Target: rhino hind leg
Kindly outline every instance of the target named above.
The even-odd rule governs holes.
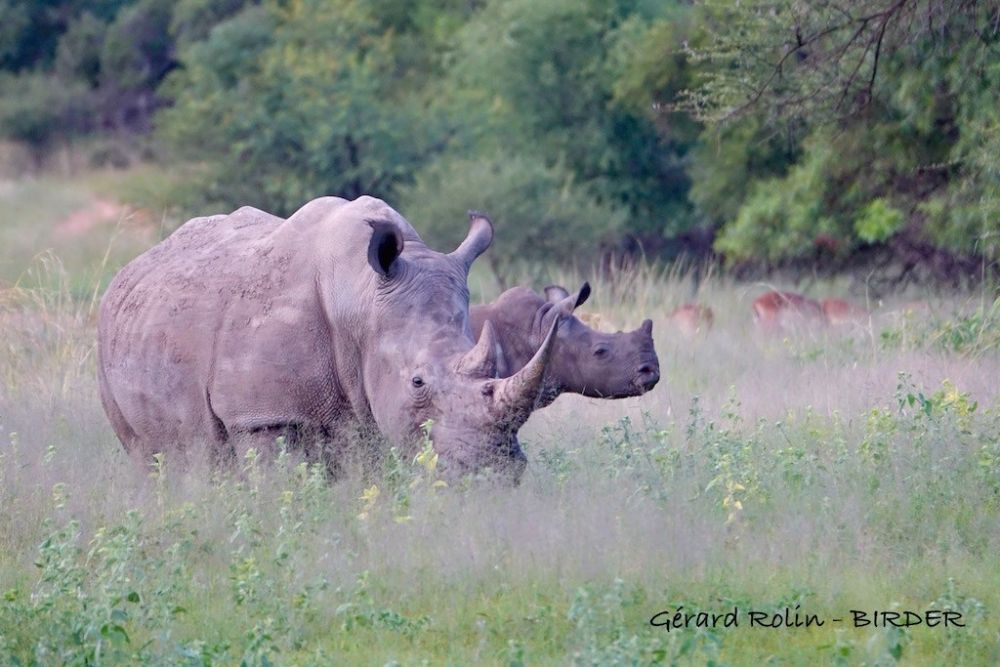
[[[102,383],[100,395],[103,406],[115,433],[128,454],[134,458],[141,455],[142,448],[138,435],[129,423],[109,390]]]
[[[98,364],[99,395],[103,406],[115,433],[129,457],[140,467],[148,462],[144,460],[146,451],[138,434],[126,418],[114,396],[107,378],[103,363]]]

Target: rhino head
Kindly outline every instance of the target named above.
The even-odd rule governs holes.
[[[558,353],[553,355],[548,374],[559,381],[561,390],[599,398],[622,398],[640,395],[655,387],[661,375],[652,337],[652,321],[646,318],[636,330],[629,332],[606,333],[595,330],[573,315],[573,311],[587,301],[591,292],[590,283],[584,282],[578,291],[571,294],[562,286],[552,285],[545,288],[546,304],[538,308],[542,327],[559,317],[565,320],[559,329]]]
[[[506,291],[494,302],[473,307],[471,312],[475,329],[485,332],[495,327],[499,338],[498,371],[502,378],[520,370],[539,350],[548,331],[558,321],[558,341],[547,367],[543,387],[536,407],[545,407],[563,392],[571,392],[599,398],[621,398],[639,395],[653,388],[659,380],[659,365],[652,338],[652,322],[646,319],[636,331],[610,334],[595,330],[573,315],[573,311],[587,300],[590,294],[590,284],[586,283],[573,295],[560,286],[548,286],[545,298],[526,287],[516,287]]]
[[[375,273],[375,293],[371,304],[375,338],[364,356],[363,376],[367,402],[379,430],[392,442],[409,445],[420,438],[423,424],[432,421],[430,436],[445,473],[453,476],[489,467],[517,483],[527,462],[516,434],[534,409],[555,344],[560,318],[553,318],[535,354],[518,373],[503,379],[497,378],[497,345],[492,327],[486,327],[476,343],[470,326],[467,275],[472,262],[489,247],[493,236],[492,223],[482,214],[470,213],[470,228],[466,239],[455,251],[447,255],[428,249],[403,220],[402,226],[391,221],[371,221],[372,233],[368,251],[368,263]]]

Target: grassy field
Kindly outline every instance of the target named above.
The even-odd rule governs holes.
[[[696,297],[716,310],[716,327],[689,339],[670,329],[667,313],[694,291],[689,278],[640,268],[606,280],[574,275],[548,276],[572,286],[591,278],[595,294],[585,307],[626,328],[651,316],[664,379],[645,397],[607,402],[566,396],[531,417],[521,436],[531,463],[522,486],[510,490],[483,483],[437,486],[433,458],[392,456],[376,480],[356,475],[332,485],[289,453],[271,465],[248,458],[240,471],[176,470],[168,457],[139,472],[127,461],[100,408],[94,374],[94,297],[117,267],[168,228],[162,213],[122,214],[66,236],[66,218],[117,191],[113,175],[72,183],[48,180],[0,186],[0,611],[0,664],[356,665],[634,665],[657,664],[754,665],[1000,665],[1000,306],[988,295],[903,295],[871,304],[872,319],[841,331],[804,331],[789,337],[762,337],[751,327],[749,303],[767,287],[708,277]],[[961,613],[964,627],[854,627],[851,610],[924,612],[930,608]],[[736,608],[739,627],[652,627],[649,620],[660,611],[727,613]],[[749,612],[785,613],[824,620],[822,627],[750,627]],[[486,273],[471,278],[475,295],[496,294]],[[812,296],[842,295],[842,285],[815,285]],[[926,311],[902,306],[918,296],[930,306]]]

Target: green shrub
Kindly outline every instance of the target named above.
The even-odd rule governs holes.
[[[10,140],[24,142],[39,154],[44,151],[92,129],[95,101],[90,90],[80,81],[65,81],[51,75],[30,73],[17,76],[0,74],[0,137]]]
[[[863,208],[856,219],[854,225],[854,229],[860,239],[867,243],[877,243],[886,241],[900,228],[904,221],[903,213],[888,204],[885,199],[876,198]]]

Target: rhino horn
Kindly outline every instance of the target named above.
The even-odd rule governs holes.
[[[449,254],[464,264],[467,271],[471,266],[472,262],[489,247],[493,239],[494,232],[492,223],[486,215],[475,211],[469,211],[470,227],[466,238],[456,250]]]
[[[543,342],[530,361],[519,371],[509,378],[499,381],[494,390],[495,401],[494,405],[499,419],[509,424],[521,425],[525,422],[534,408],[543,384],[546,368],[552,353],[561,317],[557,317],[553,321]]]
[[[465,354],[460,361],[457,370],[461,373],[481,377],[496,377],[497,364],[496,363],[497,337],[495,329],[490,320],[485,320],[479,339],[474,347]]]

